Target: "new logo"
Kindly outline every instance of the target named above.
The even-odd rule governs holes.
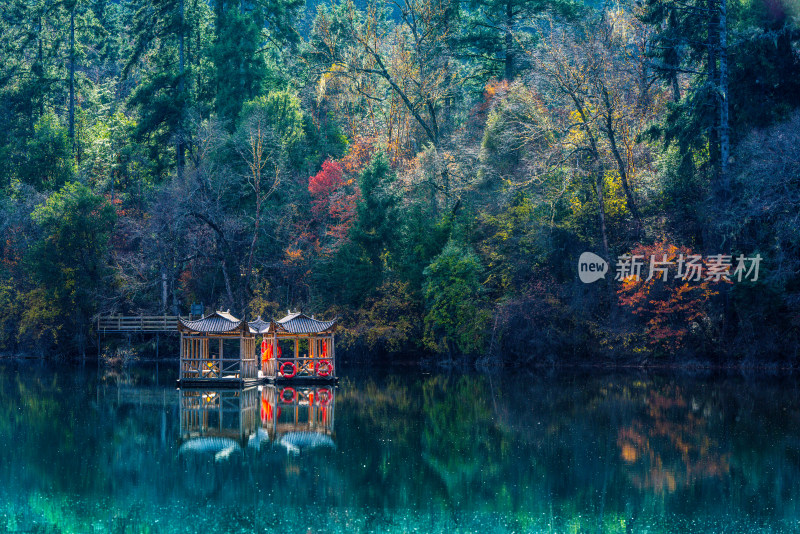
[[[592,283],[604,277],[608,271],[608,263],[601,257],[591,252],[583,252],[579,258],[578,263],[579,278],[584,283]]]

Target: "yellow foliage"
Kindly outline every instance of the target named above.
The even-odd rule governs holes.
[[[627,206],[623,190],[619,173],[614,170],[605,171],[603,183],[605,206],[607,216],[613,218],[621,218],[625,216],[627,212]]]

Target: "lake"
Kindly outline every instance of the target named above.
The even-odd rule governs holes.
[[[176,366],[165,364],[120,369],[65,367],[25,362],[0,364],[0,532],[198,532],[518,532],[800,532],[800,396],[795,378],[545,371],[512,378],[383,370],[344,370],[338,387],[285,389],[270,387],[243,391],[175,390]]]

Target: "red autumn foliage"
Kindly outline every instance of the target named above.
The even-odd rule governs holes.
[[[664,241],[648,246],[639,246],[630,252],[632,256],[641,256],[648,263],[652,255],[658,261],[665,261],[670,263],[666,282],[658,274],[647,280],[647,267],[639,280],[631,277],[624,280],[617,291],[620,304],[645,321],[649,345],[670,350],[675,350],[685,346],[693,327],[701,324],[707,316],[707,305],[710,298],[717,294],[716,285],[703,277],[697,281],[682,280],[677,278],[678,260],[681,254],[685,258],[693,254],[690,248],[675,246]],[[708,263],[703,259],[702,264],[704,273]]]
[[[314,216],[319,218],[328,210],[332,195],[344,184],[342,165],[336,161],[329,158],[322,165],[322,169],[315,175],[310,178],[308,188],[310,193],[314,199],[312,203],[312,212]]]
[[[350,178],[345,175],[342,163],[329,159],[324,162],[320,171],[309,179],[309,191],[312,197],[312,214],[316,222],[323,225],[324,229],[320,234],[333,238],[334,242],[331,248],[336,248],[341,241],[345,239],[354,220],[356,205],[359,196],[359,192],[354,178]],[[346,165],[350,168],[355,168],[361,164],[354,160],[347,160]]]

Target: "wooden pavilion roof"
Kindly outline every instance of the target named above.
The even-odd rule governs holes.
[[[337,320],[321,321],[299,312],[294,312],[276,321],[274,320],[269,322],[265,321],[259,317],[256,320],[249,323],[251,329],[260,334],[269,334],[276,333],[280,334],[301,335],[327,333],[332,331],[336,324]]]
[[[178,325],[179,332],[187,333],[226,334],[234,334],[238,335],[242,330],[252,333],[256,333],[247,323],[235,317],[228,312],[217,311],[198,320],[191,321],[179,318]]]
[[[220,335],[228,334],[233,335],[238,335],[243,331],[255,334],[270,334],[305,335],[327,333],[332,332],[338,320],[321,321],[299,312],[294,312],[276,321],[265,321],[260,317],[248,323],[235,317],[228,312],[216,311],[209,315],[193,321],[179,318],[178,323],[178,329],[183,333],[196,333]]]
[[[257,333],[266,333],[269,329],[270,323],[262,319],[259,315],[256,320],[250,322],[248,326]]]

